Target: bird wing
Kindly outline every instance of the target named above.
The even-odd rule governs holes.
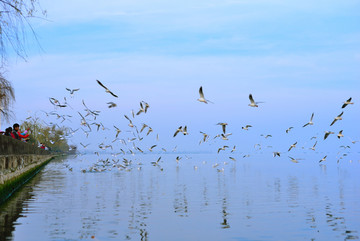
[[[344,112],[342,112],[337,116],[340,117],[342,116]]]
[[[251,103],[254,104],[255,104],[255,102],[252,96],[252,94],[249,94],[249,98]]]
[[[317,140],[313,146],[313,149],[317,144]]]
[[[329,125],[332,126],[337,120],[338,119],[334,119],[332,123]]]
[[[108,90],[111,95],[117,98],[118,98],[118,96],[114,94],[114,93],[109,90]]]
[[[96,80],[98,84],[104,88],[104,89],[108,90],[108,88],[102,84],[99,80]]]
[[[205,100],[202,88],[202,86],[200,86],[199,90],[200,98],[204,98]]]
[[[311,122],[313,119],[314,113],[312,113],[310,120]]]

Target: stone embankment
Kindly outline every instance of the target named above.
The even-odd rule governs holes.
[[[6,136],[0,135],[0,204],[4,202],[7,199],[18,189],[39,171],[41,167],[48,163],[54,156],[50,152],[37,147],[30,144],[19,141]]]

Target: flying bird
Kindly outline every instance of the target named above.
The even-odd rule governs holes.
[[[286,129],[286,133],[287,133],[292,129],[295,127],[288,127],[290,128]]]
[[[294,144],[292,144],[288,150],[289,151],[293,148],[295,148],[297,143],[296,141]]]
[[[116,130],[116,139],[121,131],[119,128],[114,125],[114,127]]]
[[[308,125],[313,125],[313,122],[312,122],[314,115],[314,113],[312,113],[311,117],[309,122],[302,126],[305,127]]]
[[[112,92],[98,80],[96,80],[99,85],[105,89],[105,92],[109,93],[113,96],[117,98],[119,97]]]
[[[245,125],[247,126],[241,128],[244,130],[248,130],[249,127],[253,127],[250,125]]]
[[[196,100],[198,100],[200,102],[206,103],[207,105],[208,101],[210,103],[214,103],[206,99],[205,98],[203,92],[202,86],[200,86],[199,90],[200,98]]]
[[[249,94],[249,98],[250,102],[249,106],[252,107],[258,107],[258,104],[263,102],[255,102],[252,95],[253,94]]]
[[[228,133],[228,134],[223,135],[225,134],[221,134],[222,140],[228,140],[227,136],[228,137],[230,135],[232,135],[232,133]]]
[[[342,112],[336,117],[335,117],[333,121],[330,125],[331,126],[338,120],[342,120],[342,117],[340,116],[342,116],[344,112]]]
[[[343,130],[340,130],[338,134],[337,135],[338,139],[340,139],[340,138],[345,136],[342,134]]]
[[[218,123],[217,124],[217,125],[221,125],[222,126],[222,130],[225,135],[226,131],[226,126],[229,124],[220,122]]]
[[[323,161],[326,161],[327,155],[323,157],[319,162],[319,163]]]
[[[280,154],[282,153],[278,152],[273,152],[273,157],[279,156],[280,158]]]
[[[218,153],[222,150],[227,150],[225,149],[229,147],[228,146],[224,146],[219,148],[217,153]]]
[[[85,148],[91,144],[87,144],[85,145],[80,142],[80,143],[85,149],[87,149]]]
[[[180,126],[176,131],[173,136],[174,138],[178,133],[183,131],[182,128],[182,126]]]
[[[108,103],[108,108],[113,108],[117,106],[117,104],[113,102],[108,102],[107,105]]]
[[[300,159],[296,159],[292,157],[288,156],[291,160],[291,161],[295,163],[299,163],[298,160]]]
[[[187,131],[187,126],[184,126],[183,131],[182,129],[183,135],[188,135],[189,133]]]
[[[123,116],[129,121],[129,125],[128,123],[129,127],[134,127],[134,126],[130,118],[126,115]]]
[[[353,104],[355,103],[351,102],[352,98],[350,97],[347,101],[346,100],[342,106],[342,108],[344,108],[349,104]]]
[[[69,91],[71,96],[73,96],[75,91],[79,91],[80,89],[79,88],[75,89],[72,89],[66,88],[67,91]]]
[[[317,140],[314,145],[312,146],[314,147],[309,148],[314,151],[315,151],[315,147],[317,144]]]
[[[324,140],[328,138],[327,137],[331,134],[334,134],[334,132],[329,131],[325,131]]]

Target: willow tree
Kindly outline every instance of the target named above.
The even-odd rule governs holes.
[[[11,83],[4,78],[0,72],[0,130],[1,128],[1,120],[3,119],[8,122],[10,118],[12,113],[13,113],[10,108],[12,103],[15,99],[14,90],[12,86],[11,87]]]
[[[14,91],[12,86],[8,80],[4,76],[5,71],[4,66],[7,58],[7,54],[10,50],[16,53],[16,55],[24,59],[27,57],[25,49],[26,37],[27,36],[26,32],[30,30],[32,36],[36,39],[36,35],[30,23],[30,19],[35,17],[38,18],[46,15],[46,12],[42,10],[39,4],[39,0],[0,0],[0,74],[0,130],[1,128],[1,120],[4,119],[8,121],[11,115],[10,108],[11,104],[15,99]]]
[[[26,51],[25,47],[26,37],[27,36],[26,31],[30,30],[30,31],[36,40],[36,35],[30,23],[30,18],[39,18],[46,15],[46,11],[42,10],[39,4],[39,0],[0,0],[0,45],[1,62],[2,67],[6,59],[6,54],[8,49],[12,50],[19,56],[26,59]]]

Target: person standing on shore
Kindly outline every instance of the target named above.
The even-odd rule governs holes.
[[[24,139],[28,137],[30,135],[28,134],[22,135],[20,131],[19,132],[19,127],[20,127],[18,123],[15,123],[13,126],[13,132],[12,132],[14,136],[14,140],[15,139],[21,140],[21,138],[25,138]]]

